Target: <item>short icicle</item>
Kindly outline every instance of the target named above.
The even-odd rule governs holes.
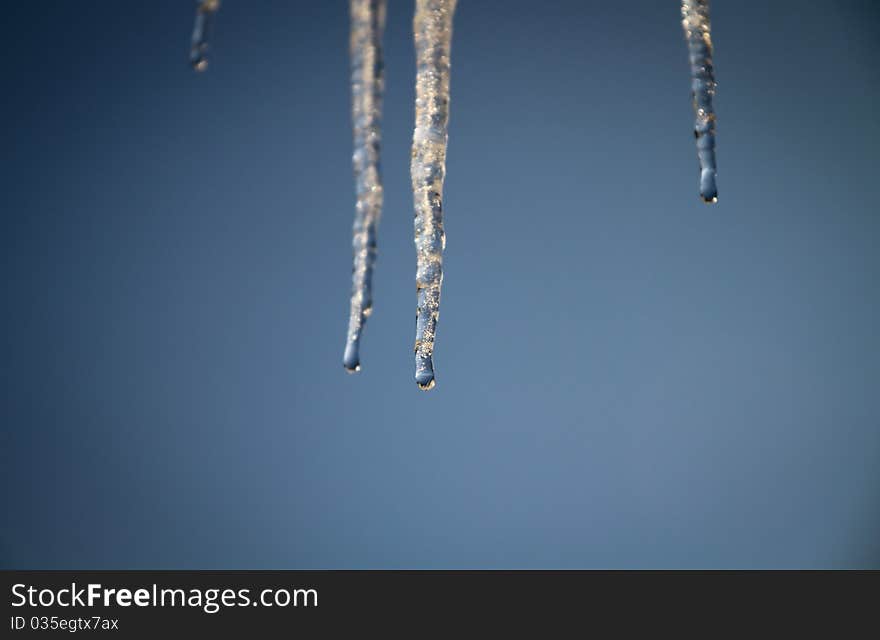
[[[693,104],[696,116],[694,130],[700,169],[700,194],[704,202],[709,203],[717,202],[715,143],[715,129],[716,117],[713,106],[713,101],[716,85],[712,60],[711,25],[709,11],[709,0],[682,0],[682,21],[688,48],[691,71]]]
[[[422,390],[431,389],[435,383],[433,356],[442,280],[442,254],[445,244],[443,225],[442,199],[448,132],[450,67],[452,23],[456,0],[416,0],[414,31],[417,68],[416,91],[416,111],[411,164],[411,174],[414,198],[415,220],[414,225],[417,256],[417,323],[415,345],[415,380]]]
[[[350,0],[351,33],[350,38],[353,134],[354,142],[353,164],[356,187],[356,207],[353,228],[353,263],[349,321],[343,363],[346,370],[352,373],[360,370],[360,342],[366,320],[372,310],[372,278],[377,249],[377,229],[383,203],[383,192],[379,164],[381,134],[380,127],[383,92],[383,66],[381,41],[384,28],[386,9],[386,0]]]
[[[208,64],[207,54],[209,49],[209,38],[214,16],[220,7],[220,0],[196,0],[196,11],[194,27],[191,40],[190,63],[194,70],[201,72],[207,68]]]

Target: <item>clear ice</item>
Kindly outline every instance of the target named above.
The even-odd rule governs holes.
[[[431,389],[435,383],[433,355],[442,279],[442,254],[445,244],[442,214],[442,193],[445,171],[449,106],[450,56],[453,16],[457,0],[416,0],[414,32],[417,67],[416,92],[416,111],[411,163],[411,170],[415,215],[414,227],[417,256],[417,321],[415,345],[415,380],[422,390]]]
[[[381,42],[385,23],[386,0],[350,0],[351,35],[350,39],[353,137],[354,141],[353,165],[356,187],[356,207],[353,228],[353,261],[349,324],[343,360],[344,368],[353,373],[360,369],[359,345],[366,320],[372,310],[372,277],[377,251],[377,229],[383,203],[383,189],[381,181],[379,160],[381,135],[380,127],[384,84]]]
[[[688,48],[691,73],[693,103],[696,117],[694,130],[700,169],[700,194],[704,202],[709,203],[717,202],[715,147],[715,127],[716,117],[713,106],[713,101],[716,85],[712,60],[711,26],[709,11],[709,0],[682,0],[682,21]]]
[[[413,25],[417,66],[415,120],[411,158],[411,175],[414,205],[414,238],[417,255],[417,300],[415,352],[415,379],[420,388],[427,391],[435,386],[433,357],[443,275],[442,256],[445,245],[442,204],[448,134],[450,67],[452,24],[457,0],[416,0]],[[350,0],[350,63],[352,94],[353,154],[356,200],[352,239],[353,260],[350,310],[343,363],[348,372],[360,371],[360,344],[366,320],[373,308],[372,281],[377,252],[377,231],[383,204],[383,189],[380,172],[381,119],[384,90],[382,40],[386,17],[386,0]],[[688,49],[695,120],[694,131],[700,170],[700,197],[707,203],[717,202],[715,142],[716,117],[713,104],[716,87],[713,65],[709,0],[681,0],[682,22]],[[221,0],[197,0],[189,63],[198,72],[208,67],[209,37]]]
[[[207,55],[209,47],[208,41],[214,16],[219,8],[221,0],[196,0],[196,10],[194,27],[192,35],[190,54],[190,65],[197,71],[204,71],[208,65]]]

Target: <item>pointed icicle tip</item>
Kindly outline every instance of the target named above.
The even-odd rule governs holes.
[[[432,356],[425,353],[419,349],[419,345],[417,345],[415,351],[415,380],[418,386],[421,390],[426,391],[433,389],[436,383]]]
[[[713,204],[718,202],[718,195],[716,183],[716,172],[712,169],[708,169],[701,171],[700,196],[705,204]]]
[[[442,198],[448,132],[452,22],[457,0],[417,0],[413,24],[416,54],[416,109],[411,160],[411,174],[415,214],[414,223],[414,238],[417,256],[416,283],[417,297],[415,355],[415,379],[421,390],[430,390],[435,384],[432,357],[436,335],[443,273],[442,261],[445,244]]]
[[[715,139],[716,116],[713,104],[716,86],[712,56],[713,52],[709,0],[682,0],[681,5],[682,24],[688,50],[691,80],[691,94],[695,115],[694,132],[700,171],[700,196],[707,205],[717,202]]]
[[[209,48],[209,38],[214,15],[219,10],[220,0],[196,0],[196,11],[193,31],[191,39],[190,58],[190,66],[197,72],[204,72],[208,66],[207,56]]]
[[[386,6],[385,0],[350,0],[350,56],[353,138],[353,168],[355,180],[356,207],[352,232],[353,261],[347,337],[343,365],[351,374],[360,370],[359,347],[367,318],[371,315],[373,302],[372,281],[377,254],[378,227],[383,204],[383,190],[380,171],[381,118],[384,84],[381,42],[384,30]]]
[[[349,342],[346,346],[343,359],[343,365],[348,373],[353,374],[360,371],[359,350],[359,345],[354,342]]]

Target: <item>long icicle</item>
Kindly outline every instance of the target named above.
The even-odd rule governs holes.
[[[694,130],[700,169],[700,194],[704,202],[709,203],[717,202],[715,143],[715,129],[716,117],[713,106],[713,101],[716,85],[712,60],[711,25],[709,11],[709,0],[682,0],[682,21],[688,48],[691,72],[693,104],[696,117]]]
[[[208,65],[207,55],[209,47],[209,39],[213,18],[220,6],[220,0],[196,0],[196,12],[193,32],[191,40],[190,63],[194,70],[201,72],[205,70]]]
[[[385,24],[386,0],[350,0],[351,31],[350,40],[353,132],[354,143],[353,164],[356,186],[356,209],[353,227],[353,264],[349,322],[343,361],[344,367],[352,374],[360,369],[359,346],[365,322],[372,310],[372,277],[377,251],[377,229],[383,202],[383,192],[379,163],[381,134],[380,127],[384,84],[381,40]]]
[[[412,149],[411,174],[414,198],[415,220],[414,226],[417,255],[417,323],[415,345],[415,380],[422,390],[429,390],[435,385],[435,378],[432,358],[438,317],[442,277],[442,252],[445,246],[442,212],[442,192],[445,173],[445,162],[448,133],[450,62],[452,23],[456,0],[416,0],[414,31],[417,66],[416,93],[416,118]]]

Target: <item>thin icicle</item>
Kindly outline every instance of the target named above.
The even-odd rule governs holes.
[[[352,92],[352,110],[354,141],[353,165],[356,184],[356,209],[353,227],[353,267],[349,322],[343,361],[344,367],[352,373],[360,369],[359,345],[365,322],[372,310],[372,275],[376,257],[377,229],[383,202],[383,192],[379,163],[381,133],[380,126],[384,83],[381,41],[385,22],[386,0],[350,0],[351,27],[350,44]]]
[[[717,203],[715,145],[715,127],[716,117],[713,106],[713,99],[716,85],[712,60],[711,25],[709,11],[709,0],[682,0],[682,21],[688,48],[691,70],[693,103],[696,116],[694,131],[701,174],[700,179],[700,194],[705,203]]]
[[[414,30],[417,66],[416,95],[416,119],[412,150],[411,173],[414,196],[415,220],[415,242],[417,253],[417,324],[415,344],[415,379],[421,389],[428,390],[434,386],[435,378],[432,358],[438,317],[442,277],[442,253],[445,243],[442,214],[442,194],[448,133],[450,62],[452,23],[456,0],[416,0]]]
[[[198,72],[204,71],[208,65],[207,55],[209,47],[209,38],[214,16],[219,8],[221,0],[196,0],[196,11],[194,27],[192,35],[190,55],[190,65]]]

